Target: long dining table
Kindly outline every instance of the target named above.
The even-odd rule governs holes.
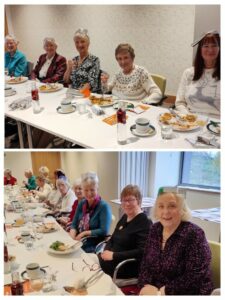
[[[14,190],[5,191],[5,219],[7,242],[9,255],[16,257],[16,265],[14,261],[14,271],[18,271],[21,275],[25,273],[25,279],[27,278],[26,269],[26,265],[30,263],[38,263],[41,268],[55,276],[55,281],[50,291],[42,291],[37,293],[44,296],[51,295],[71,295],[64,290],[64,286],[76,287],[78,289],[81,284],[86,285],[88,295],[123,295],[122,291],[113,283],[112,279],[99,268],[92,270],[90,266],[98,264],[97,255],[85,253],[80,246],[74,248],[75,250],[68,254],[61,252],[58,254],[52,253],[49,247],[54,241],[66,241],[69,243],[74,242],[67,233],[53,218],[47,218],[43,217],[47,211],[41,203],[34,202],[28,203],[15,187]],[[23,231],[28,231],[34,235],[34,228],[40,225],[41,222],[54,224],[56,230],[48,233],[44,233],[37,235],[33,242],[33,247],[29,249],[18,239]],[[20,203],[23,211],[16,210],[12,211],[7,210],[12,201]],[[4,285],[9,286],[11,282],[11,273],[4,274]],[[25,223],[18,227],[14,227],[15,220],[22,218],[28,218]],[[32,295],[36,293],[31,290],[26,293]],[[37,223],[35,220],[35,216],[40,218]]]
[[[77,108],[73,113],[65,114],[61,114],[56,111],[62,100],[66,96],[67,88],[63,88],[55,92],[47,93],[43,93],[39,92],[40,103],[42,108],[41,112],[37,114],[33,113],[32,107],[22,110],[11,110],[9,106],[13,101],[26,97],[31,94],[26,92],[30,82],[28,81],[23,83],[11,85],[16,90],[16,94],[9,97],[5,97],[5,115],[17,121],[20,144],[20,148],[24,147],[22,124],[26,124],[28,148],[33,148],[32,132],[32,127],[34,127],[86,148],[101,149],[175,149],[191,149],[196,147],[186,140],[195,137],[209,131],[206,128],[207,119],[204,117],[205,125],[194,130],[185,132],[174,131],[171,139],[162,139],[161,134],[161,127],[159,123],[159,115],[168,111],[168,109],[160,106],[155,106],[149,105],[147,110],[139,114],[127,110],[127,119],[126,128],[127,138],[125,144],[122,145],[117,142],[117,125],[110,125],[102,120],[116,113],[116,110],[111,106],[104,108],[105,114],[100,116],[93,113],[88,105],[88,113],[80,114]],[[154,126],[156,131],[154,135],[145,137],[135,136],[131,131],[131,126],[135,124],[135,120],[140,117],[149,118],[151,126]],[[88,100],[84,98],[75,98],[73,101],[75,105]],[[135,106],[140,103],[133,101]]]

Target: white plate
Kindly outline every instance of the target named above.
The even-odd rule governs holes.
[[[183,125],[181,120],[180,123],[181,124],[173,124],[171,123],[175,123],[173,122],[179,123],[179,121],[176,117],[172,115],[172,118],[168,120],[168,124],[172,124],[171,125],[173,130],[176,131],[183,132],[187,132],[195,130],[200,128],[200,125],[196,125],[198,124],[194,123],[200,121],[196,119],[196,120],[197,121],[193,122],[183,121]],[[165,114],[160,114],[158,119],[160,124],[164,124],[166,122],[161,121],[160,118],[160,117]]]
[[[6,83],[9,84],[18,84],[26,82],[28,79],[28,77],[20,76],[21,77],[17,77],[6,80]]]
[[[116,100],[118,100],[118,97],[117,97],[113,95],[104,95],[104,98],[107,99],[111,98],[112,100],[112,102],[104,104],[105,105],[100,105],[96,103],[92,104],[99,105],[101,107],[108,107],[113,106]],[[101,97],[102,99],[102,95],[101,94],[91,93],[91,96],[93,96],[100,99]],[[89,99],[91,103],[92,103],[90,99]]]
[[[53,244],[51,243],[48,247],[48,253],[53,254],[60,255],[64,255],[72,253],[80,249],[82,246],[83,245],[82,242],[78,241],[74,241],[75,245],[68,249],[64,251],[57,251],[49,247]],[[66,245],[66,242],[65,241],[61,241],[64,242]]]
[[[49,93],[56,92],[62,89],[63,88],[63,84],[55,83],[56,84],[52,83],[50,84],[41,84],[38,88],[39,92],[42,93]],[[47,86],[47,89],[45,90],[41,90],[40,87],[42,86]],[[49,85],[49,89],[48,87]]]
[[[67,114],[75,112],[76,108],[76,106],[74,105],[72,105],[72,110],[68,112],[63,112],[61,108],[61,106],[57,107],[57,109],[56,109],[58,113],[63,114]]]
[[[156,131],[154,126],[150,125],[149,124],[149,128],[147,132],[145,133],[140,133],[136,131],[136,124],[135,124],[131,126],[130,129],[133,135],[134,134],[136,136],[143,137],[147,137],[155,135]]]

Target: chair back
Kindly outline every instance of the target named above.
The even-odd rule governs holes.
[[[31,73],[33,69],[34,63],[33,63],[29,61],[27,61],[27,76],[30,77],[31,75]]]
[[[163,76],[156,74],[151,74],[151,76],[154,81],[159,88],[162,94],[162,98],[164,97],[166,86],[166,78]]]
[[[220,243],[212,241],[208,241],[212,256],[211,265],[212,274],[213,282],[215,288],[219,288],[221,287],[220,282]]]

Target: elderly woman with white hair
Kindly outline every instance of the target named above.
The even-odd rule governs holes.
[[[26,175],[24,176],[28,179],[27,183],[26,181],[23,181],[23,183],[28,190],[35,190],[37,186],[36,183],[36,178],[33,174],[32,170],[26,170],[24,174]]]
[[[75,200],[75,195],[73,191],[70,186],[68,179],[64,176],[60,176],[56,181],[56,186],[61,195],[57,202],[54,206],[57,212],[71,212],[73,204]]]
[[[57,48],[57,45],[54,38],[45,38],[43,42],[43,46],[46,53],[41,55],[39,58],[37,63],[34,69],[31,74],[31,79],[35,79],[38,78],[41,82],[46,83],[52,83],[60,81],[64,80],[63,79],[64,74],[66,70],[66,58],[60,55],[56,52]]]
[[[83,195],[83,191],[81,183],[81,178],[79,178],[75,180],[73,185],[72,188],[74,192],[77,199],[74,201],[71,212],[70,213],[68,216],[62,216],[56,220],[64,227],[64,228],[66,231],[70,231],[73,219],[78,205],[84,197]]]
[[[15,185],[17,184],[17,180],[16,178],[12,176],[12,172],[11,170],[7,168],[7,169],[4,170],[4,185]]]
[[[78,89],[82,88],[83,89],[88,89],[94,92],[98,92],[100,89],[100,63],[99,58],[89,53],[90,38],[86,29],[78,29],[74,35],[74,39],[75,46],[80,55],[74,57],[72,60],[68,60],[67,65],[67,69],[64,75],[64,82],[68,83],[72,83],[72,88]]]
[[[82,247],[85,252],[94,252],[96,246],[109,232],[111,222],[112,218],[111,209],[109,205],[103,200],[101,198],[98,193],[98,178],[96,173],[89,172],[82,175],[82,185],[84,198],[78,205],[72,224],[70,232],[71,237],[76,240],[80,240],[84,238],[88,238]]]
[[[210,249],[203,230],[195,224],[190,222],[191,214],[183,197],[177,193],[163,192],[158,197],[153,208],[153,216],[157,221],[151,228],[146,244],[139,275],[139,287],[141,288],[140,295],[209,295],[213,289],[212,276],[210,268],[211,254]]]
[[[17,47],[19,43],[16,38],[11,35],[7,35],[5,38],[5,51],[6,49],[5,56],[5,69],[8,69],[8,75],[17,77],[22,76],[26,76],[27,74],[27,61],[25,56],[22,52],[17,49]]]
[[[46,178],[42,175],[40,175],[36,177],[36,182],[37,186],[36,190],[34,190],[32,191],[35,196],[40,202],[45,201],[48,197],[48,196],[52,190],[51,186],[46,182]]]

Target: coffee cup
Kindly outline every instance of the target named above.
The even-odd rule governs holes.
[[[136,129],[137,133],[143,134],[147,132],[149,128],[149,123],[150,123],[148,119],[144,118],[138,118],[138,120],[137,118],[135,122],[136,124]]]
[[[31,236],[29,231],[23,231],[21,234],[22,241],[25,243],[26,241],[30,239]]]
[[[8,96],[12,94],[13,92],[13,91],[12,87],[8,86],[5,86],[5,96]]]
[[[27,274],[30,279],[35,279],[40,277],[40,271],[41,273],[40,267],[38,263],[29,263],[31,264],[27,264],[26,269]]]
[[[62,112],[67,113],[67,112],[71,112],[72,108],[73,108],[72,105],[71,99],[67,98],[66,98],[62,100],[61,103],[61,108]]]

